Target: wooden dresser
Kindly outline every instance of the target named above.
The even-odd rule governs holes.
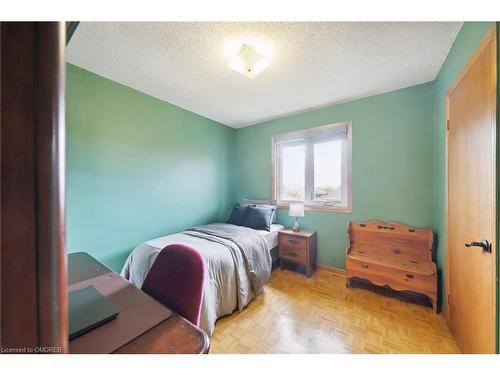
[[[296,232],[287,229],[279,231],[279,248],[278,252],[281,268],[283,268],[283,262],[285,261],[304,265],[306,268],[306,272],[309,278],[311,276],[313,267],[316,263],[317,245],[317,238],[316,231],[307,230],[303,230]]]
[[[346,253],[346,269],[347,287],[352,278],[359,278],[367,280],[379,286],[388,286],[394,290],[415,292],[427,296],[432,303],[434,309],[437,313],[437,265],[432,261],[433,233],[431,229],[417,229],[398,223],[385,223],[377,221],[362,223],[356,223],[350,222],[348,226],[349,244]]]

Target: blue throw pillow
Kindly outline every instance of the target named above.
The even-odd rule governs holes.
[[[275,209],[270,207],[259,207],[247,206],[248,213],[246,219],[243,224],[243,226],[248,227],[254,229],[260,229],[270,231],[270,229],[274,212]]]
[[[227,223],[237,225],[241,227],[247,218],[248,212],[248,206],[241,207],[239,203],[236,203],[232,210],[231,214],[227,222]]]

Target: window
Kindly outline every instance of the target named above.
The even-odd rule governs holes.
[[[309,209],[351,212],[351,122],[343,122],[335,124],[283,134],[273,137],[273,195],[281,207],[286,207],[289,203],[302,202]]]

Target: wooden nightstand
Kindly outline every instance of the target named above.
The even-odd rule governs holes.
[[[278,251],[280,263],[280,267],[283,268],[283,261],[305,265],[308,277],[311,277],[312,267],[316,265],[317,245],[317,238],[316,231],[304,230],[297,232],[285,229],[279,231],[279,251]]]

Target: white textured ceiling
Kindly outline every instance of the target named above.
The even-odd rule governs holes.
[[[291,114],[340,102],[390,91],[434,80],[461,26],[458,22],[393,23],[377,22],[321,22],[224,23],[216,22],[146,22],[142,23],[114,22],[109,23],[81,22],[67,49],[67,61],[95,73],[209,118],[236,128]],[[248,40],[272,55],[269,68],[253,81],[227,68],[227,48]]]

